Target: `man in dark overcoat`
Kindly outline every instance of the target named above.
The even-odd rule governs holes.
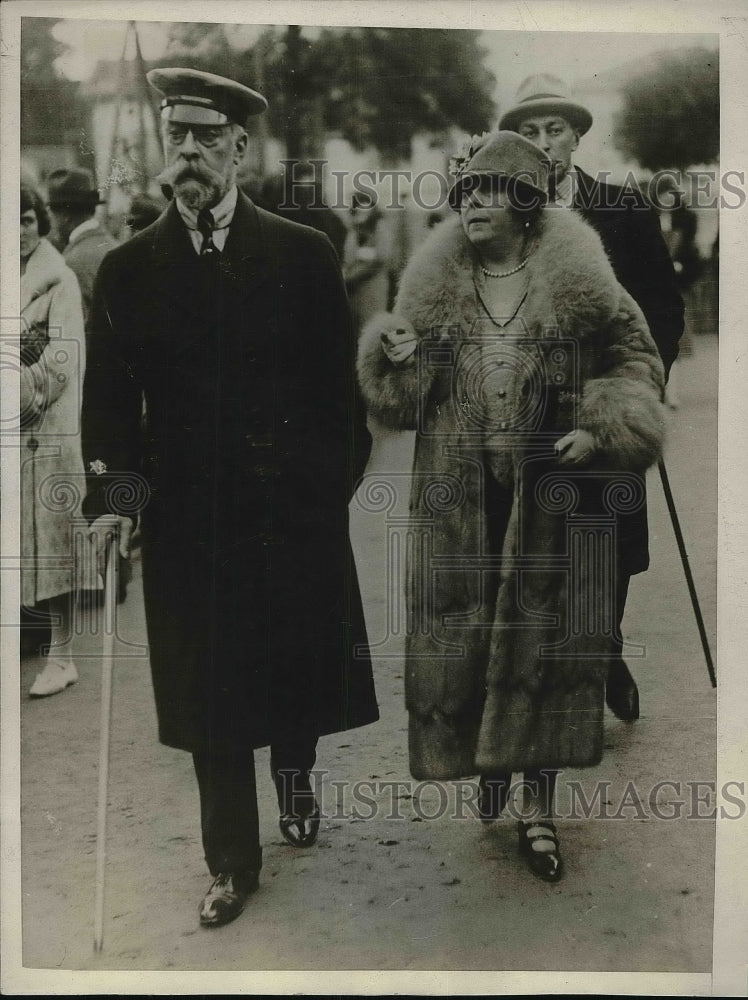
[[[502,115],[498,128],[515,130],[541,147],[554,160],[554,173],[551,179],[551,195],[556,204],[579,213],[598,233],[618,279],[640,306],[664,364],[666,376],[677,356],[684,325],[684,308],[672,262],[655,211],[637,189],[604,183],[580,170],[571,160],[581,138],[592,125],[592,115],[586,107],[571,98],[567,84],[553,75],[542,73],[528,77],[518,88],[515,104]],[[631,576],[647,570],[649,563],[646,499],[635,511],[618,515],[616,612],[620,631]],[[618,654],[609,665],[606,698],[609,708],[620,718],[631,722],[639,716],[638,688],[621,654],[623,642],[618,642]],[[642,498],[647,496],[642,476]]]
[[[113,516],[119,518],[125,552],[134,515],[141,513],[145,605],[160,741],[192,753],[200,792],[203,845],[214,881],[200,908],[201,924],[214,927],[238,916],[256,885],[261,864],[253,750],[269,744],[284,837],[296,847],[311,846],[319,830],[319,808],[309,781],[318,736],[368,724],[378,718],[359,591],[348,536],[348,504],[371,445],[356,394],[349,311],[337,259],[326,236],[260,210],[236,189],[236,172],[246,147],[245,119],[267,107],[260,94],[223,78],[193,70],[159,69],[148,74],[160,94],[166,168],[161,178],[175,197],[159,219],[106,257],[97,277],[92,314],[93,335],[83,401],[83,442],[89,485],[85,508],[99,551]],[[142,399],[148,416],[145,436],[141,430]]]

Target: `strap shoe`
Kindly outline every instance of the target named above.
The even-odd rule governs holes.
[[[518,825],[519,847],[520,854],[524,857],[531,871],[537,876],[545,881],[554,882],[560,879],[563,869],[563,864],[559,848],[559,843],[555,826],[550,820],[539,820],[535,822],[526,822],[520,821]]]

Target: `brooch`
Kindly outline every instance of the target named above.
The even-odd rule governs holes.
[[[95,460],[90,462],[89,465],[89,470],[96,475],[99,476],[107,472],[107,467],[105,463],[99,459]]]

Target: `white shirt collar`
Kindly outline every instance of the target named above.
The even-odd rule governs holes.
[[[99,223],[95,216],[87,219],[73,229],[68,238],[68,245],[72,244],[77,238],[89,231],[95,230],[99,228]]]
[[[573,167],[571,167],[560,182],[556,185],[555,192],[555,202],[565,207],[569,208],[573,207],[574,199],[577,183],[576,173]]]
[[[235,211],[238,195],[238,187],[234,184],[217,205],[210,208],[215,222],[215,229],[220,230],[230,226]],[[188,229],[197,230],[197,213],[185,205],[177,197],[176,204],[181,217]]]

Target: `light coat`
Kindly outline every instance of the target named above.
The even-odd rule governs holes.
[[[20,385],[21,439],[21,549],[22,555],[21,600],[24,607],[75,590],[79,585],[96,586],[95,580],[81,574],[83,567],[74,560],[71,517],[80,517],[80,502],[85,490],[80,435],[80,411],[85,358],[85,344],[80,292],[76,277],[53,246],[43,238],[29,258],[21,282],[22,343],[29,337],[50,339],[36,362],[22,367]]]
[[[104,256],[118,245],[114,238],[97,219],[97,226],[76,235],[64,249],[63,254],[66,263],[75,273],[80,287],[85,326],[88,327],[95,278]]]
[[[549,212],[538,221],[538,242],[528,264],[528,290],[522,314],[527,329],[515,358],[517,378],[529,401],[522,412],[506,413],[514,486],[503,490],[488,473],[482,428],[472,420],[489,372],[475,369],[477,301],[473,277],[475,257],[456,216],[436,227],[404,272],[393,314],[372,319],[361,339],[358,366],[360,382],[370,412],[391,429],[417,429],[411,500],[411,535],[407,575],[406,704],[410,714],[410,764],[414,777],[443,779],[540,767],[590,766],[602,755],[604,676],[612,645],[611,613],[583,615],[587,598],[615,600],[599,571],[614,568],[618,514],[643,503],[642,473],[659,455],[664,431],[663,366],[640,309],[617,281],[594,230],[571,213]],[[589,429],[599,444],[595,462],[580,472],[559,465],[552,444],[573,428]],[[400,316],[412,323],[420,340],[415,363],[393,367],[381,349],[380,333],[401,323]],[[606,551],[593,563],[574,557],[580,539]],[[498,358],[504,348],[500,328],[491,335]]]

